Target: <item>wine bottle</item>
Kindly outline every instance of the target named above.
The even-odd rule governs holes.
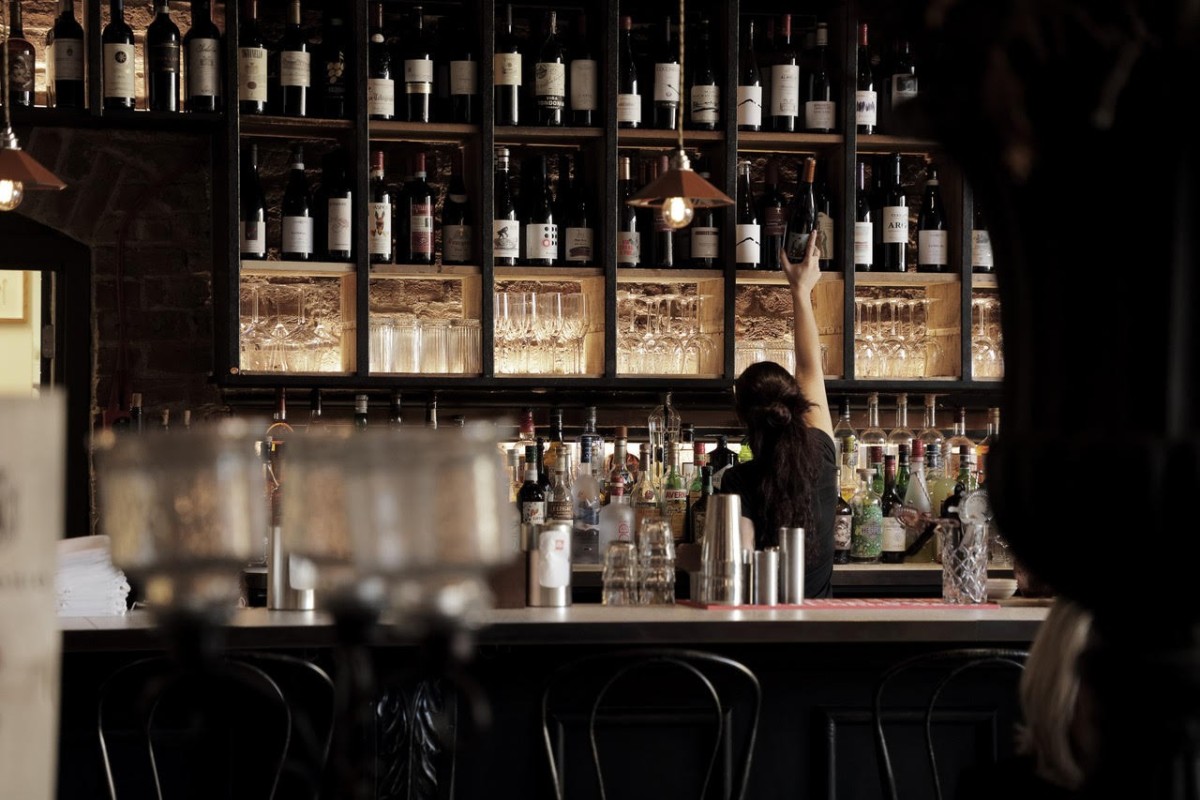
[[[750,177],[751,162],[743,158],[738,163],[737,196],[735,239],[736,265],[738,269],[761,269],[761,227],[756,204],[752,192]]]
[[[990,273],[994,271],[994,260],[990,235],[983,206],[979,199],[976,195],[973,199],[972,224],[972,239],[971,264],[973,273]]]
[[[186,63],[187,85],[185,109],[190,112],[215,112],[221,108],[221,33],[212,20],[211,0],[194,0],[191,11],[191,26],[183,39]]]
[[[369,75],[367,83],[367,107],[369,119],[377,120],[392,120],[395,116],[395,82],[392,63],[392,52],[385,39],[384,24],[383,3],[375,2],[372,7],[370,41],[368,47]]]
[[[702,18],[697,22],[696,49],[693,61],[696,65],[691,76],[690,98],[690,122],[692,127],[701,130],[715,130],[719,122],[720,112],[720,88],[717,71],[714,67],[710,31],[710,21],[706,18]]]
[[[546,28],[545,37],[535,65],[534,93],[536,108],[536,123],[545,126],[563,126],[567,87],[566,82],[567,59],[566,52],[558,33],[557,12],[549,9],[546,13],[545,24]]]
[[[963,468],[967,469],[969,474],[973,474],[976,450],[974,441],[966,434],[966,421],[967,413],[966,408],[960,406],[956,411],[956,416],[952,431],[952,435],[946,439],[943,445],[943,451],[946,455],[944,467],[946,476],[951,477],[958,475]]]
[[[805,159],[804,170],[792,204],[791,215],[787,225],[787,255],[795,264],[803,260],[807,251],[808,241],[817,226],[817,214],[814,187],[816,159],[812,156]]]
[[[839,466],[839,484],[841,496],[848,500],[854,493],[854,477],[858,464],[859,456],[858,451],[859,445],[857,433],[851,422],[851,410],[849,398],[843,398],[839,407],[839,418],[833,431]]]
[[[265,39],[260,29],[258,17],[258,0],[243,0],[242,18],[238,33],[238,68],[239,88],[238,95],[240,114],[265,114],[267,110],[267,95],[268,91],[267,68],[268,55]]]
[[[834,212],[834,202],[828,185],[827,176],[828,159],[817,161],[814,187],[818,240],[819,269],[823,271],[834,271],[834,264],[836,226]]]
[[[585,11],[580,11],[577,16],[569,67],[569,103],[571,124],[575,126],[591,126],[596,124],[596,115],[598,108],[598,64],[588,32],[587,15]]]
[[[408,238],[403,244],[405,250],[400,254],[404,256],[404,263],[421,264],[432,264],[434,259],[434,245],[433,226],[435,199],[433,192],[427,181],[426,156],[425,152],[419,152],[413,158],[413,178],[405,187],[404,195],[400,203],[400,210],[407,221]]]
[[[673,40],[673,19],[669,14],[664,20],[660,45],[656,50],[657,60],[654,67],[653,107],[652,128],[675,130],[677,123],[677,116],[680,112],[681,81],[680,68],[676,45]]]
[[[464,264],[471,263],[473,256],[473,217],[463,173],[463,151],[457,148],[454,152],[451,175],[442,212],[442,261],[447,264]]]
[[[890,272],[906,272],[906,261],[909,238],[909,210],[906,196],[901,180],[901,155],[894,154],[888,158],[888,172],[886,180],[881,217],[882,239],[879,262],[882,270]]]
[[[33,107],[35,98],[36,52],[32,42],[25,38],[20,0],[9,0],[9,13],[8,62],[6,67],[8,71],[9,101],[13,106]]]
[[[874,217],[866,182],[866,164],[862,161],[857,161],[856,168],[855,221],[854,226],[853,252],[855,270],[864,272],[872,270],[874,245]]]
[[[558,226],[549,187],[547,160],[543,153],[533,157],[532,162],[527,162],[528,185],[531,195],[525,203],[524,227],[526,263],[532,266],[551,266],[555,264],[558,254]]]
[[[302,145],[293,144],[289,171],[281,206],[282,224],[282,256],[284,260],[308,260],[313,257],[314,247],[314,223]]]
[[[842,564],[849,563],[853,524],[853,509],[840,490],[836,495],[835,504],[834,529],[834,563]],[[838,466],[838,483],[842,485],[843,466]]]
[[[496,46],[493,62],[493,88],[496,125],[518,125],[520,121],[520,99],[523,69],[520,44],[513,31],[513,11],[512,4],[505,4],[504,21],[497,27]]]
[[[771,68],[771,112],[772,130],[790,133],[795,130],[799,107],[799,91],[800,69],[797,53],[792,42],[792,14],[782,14],[776,30],[777,47]]]
[[[393,233],[392,229],[393,209],[393,200],[390,188],[385,178],[385,157],[382,151],[377,150],[372,152],[368,206],[369,215],[368,240],[368,250],[369,260],[373,263],[391,263],[393,259]]]
[[[719,221],[719,210],[708,205],[696,209],[692,224],[685,231],[690,229],[690,256],[692,264],[697,268],[708,269],[715,268],[721,263]],[[711,175],[706,161],[693,162],[697,173],[706,180],[711,180]]]
[[[758,131],[762,130],[763,110],[763,84],[756,51],[757,43],[755,36],[755,21],[751,18],[745,21],[745,33],[739,55],[738,86],[737,91],[737,122],[739,130],[750,131]]]
[[[641,126],[642,106],[637,68],[632,51],[632,20],[630,16],[622,16],[619,46],[619,63],[617,109],[617,128],[637,128]]]
[[[494,185],[494,214],[492,222],[492,246],[495,266],[516,266],[520,255],[521,226],[512,193],[509,163],[510,153],[508,148],[501,147],[496,149]]]
[[[574,156],[570,189],[566,204],[565,226],[562,259],[568,264],[578,266],[587,266],[594,263],[594,228],[595,224],[587,181],[583,155],[581,151]]]
[[[826,23],[822,22],[816,24],[814,49],[812,59],[813,67],[807,78],[804,110],[805,118],[805,131],[829,133],[836,129],[837,109],[836,96],[831,72],[828,63],[828,28]]]
[[[300,0],[289,0],[287,19],[279,54],[279,73],[281,113],[287,116],[305,117],[309,115],[311,83],[311,47],[301,28],[301,9]]]
[[[466,22],[460,17],[457,22],[449,64],[449,88],[450,102],[449,121],[453,123],[469,124],[477,121],[478,68],[477,45],[473,34],[468,33]]]
[[[650,221],[647,227],[652,231],[651,238],[651,255],[649,262],[650,267],[669,268],[677,266],[674,248],[674,230],[656,207],[650,210]],[[657,168],[651,181],[663,174],[669,169],[669,156],[664,153],[657,160]]]
[[[432,122],[432,110],[431,105],[434,76],[434,62],[432,43],[424,27],[423,6],[413,6],[407,31],[403,41],[405,51],[403,60],[405,109],[404,120],[411,122]]]
[[[320,49],[320,54],[322,65],[319,71],[322,91],[322,110],[325,117],[335,119],[341,119],[348,116],[347,96],[349,83],[348,76],[348,47],[346,39],[346,28],[344,20],[340,13],[332,9],[326,17]]]
[[[266,205],[258,168],[258,150],[256,144],[251,144],[242,149],[239,189],[240,221],[241,225],[240,250],[242,259],[266,259]]]
[[[882,541],[882,505],[880,495],[872,489],[873,468],[861,468],[859,472],[858,488],[851,502],[853,510],[850,561],[856,563],[874,563],[880,560]]]
[[[154,0],[155,16],[146,31],[146,75],[148,106],[150,111],[178,112],[180,93],[180,31],[170,17],[168,0]]]
[[[75,17],[74,0],[58,0],[58,13],[46,36],[46,50],[47,98],[49,107],[83,109],[86,105],[85,78],[85,49],[83,28]]]
[[[906,546],[906,531],[899,514],[903,507],[903,495],[899,492],[897,484],[897,455],[887,453],[884,457],[884,490],[881,497],[881,562],[886,563],[903,563]]]
[[[860,23],[858,31],[857,70],[855,99],[856,103],[855,116],[858,134],[869,135],[875,133],[877,122],[877,93],[868,40],[868,23]]]
[[[912,100],[918,96],[918,80],[916,66],[911,51],[910,42],[906,39],[897,39],[895,46],[895,50],[892,61],[891,74],[887,88],[889,97],[888,108],[893,121],[896,112],[903,104]]]
[[[324,200],[325,238],[325,256],[328,260],[344,261],[353,259],[353,189],[349,174],[349,165],[346,153],[340,149],[327,155],[322,164],[322,195]]]
[[[942,273],[950,271],[949,260],[949,238],[943,204],[940,192],[937,166],[929,165],[927,172],[927,178],[918,219],[918,256],[917,271],[922,272],[937,272]]]
[[[528,445],[525,449],[525,470],[523,484],[518,494],[517,501],[522,524],[543,524],[546,520],[546,497],[543,489],[539,482],[539,469],[536,445]]]
[[[617,247],[617,266],[636,267],[641,263],[641,240],[637,210],[625,202],[636,192],[632,177],[631,160],[630,156],[620,156],[618,160],[618,183],[617,188],[618,210],[616,239]]]
[[[103,68],[103,108],[107,111],[134,110],[135,106],[135,50],[133,30],[125,20],[124,0],[110,0],[110,18],[102,32]]]
[[[779,189],[779,164],[777,158],[772,157],[767,161],[764,191],[760,200],[760,216],[762,220],[762,265],[764,269],[778,270],[782,267],[781,254],[787,241],[789,221],[789,212],[787,199]],[[801,194],[797,193],[795,200],[799,202]],[[804,189],[803,183],[798,191],[803,193]]]

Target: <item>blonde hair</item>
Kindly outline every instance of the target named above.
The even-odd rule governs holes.
[[[1080,689],[1079,658],[1089,640],[1093,619],[1089,611],[1074,601],[1058,597],[1040,627],[1033,642],[1019,685],[1019,698],[1024,721],[1017,729],[1016,752],[1034,757],[1037,775],[1069,790],[1078,790],[1083,783],[1085,772],[1072,732]]]

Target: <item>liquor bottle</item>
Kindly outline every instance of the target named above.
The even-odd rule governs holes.
[[[568,102],[570,114],[570,124],[574,126],[591,126],[597,123],[596,117],[599,105],[598,78],[598,64],[588,31],[587,12],[580,10],[576,16],[574,33],[569,56],[568,81]]]
[[[945,469],[945,459],[942,450],[925,449],[926,464],[926,481],[929,489],[931,506],[936,512],[940,512],[941,506],[945,499],[953,491],[954,483],[954,477],[947,475]]]
[[[857,161],[856,169],[855,221],[853,247],[855,271],[864,272],[871,271],[873,267],[874,233],[874,217],[866,182],[866,164],[862,161]]]
[[[368,245],[369,260],[373,263],[391,263],[393,259],[393,235],[392,231],[393,201],[390,188],[385,178],[385,161],[383,151],[377,150],[372,152],[368,207],[369,214]]]
[[[32,107],[35,101],[36,52],[32,42],[25,38],[20,0],[9,0],[9,16],[10,26],[8,40],[8,74],[9,101],[13,106]]]
[[[677,262],[674,249],[675,237],[675,231],[668,223],[663,215],[652,208],[649,213],[651,234],[649,266],[659,268],[670,268],[682,265]],[[657,169],[650,181],[656,179],[658,175],[665,174],[669,167],[669,156],[664,153],[659,156]]]
[[[827,174],[828,159],[817,160],[814,187],[814,196],[816,211],[816,227],[818,235],[818,262],[820,271],[834,271],[834,262],[836,229],[833,198],[827,182]]]
[[[563,423],[563,410],[557,406],[550,409],[549,433],[546,450],[543,456],[543,466],[552,477],[558,468],[566,469],[565,445]]]
[[[533,266],[551,266],[556,263],[558,255],[558,220],[555,214],[549,184],[547,158],[543,153],[532,158],[532,168],[524,172],[528,177],[527,182],[531,195],[524,198],[525,204],[524,224],[526,264]]]
[[[702,543],[704,535],[709,499],[714,492],[713,479],[713,470],[710,465],[704,464],[699,468],[696,478],[699,484],[699,489],[695,499],[689,498],[689,504],[685,534],[685,540],[691,542]]]
[[[858,445],[860,461],[858,466],[863,467],[872,466],[869,460],[870,448],[874,446],[883,447],[887,442],[887,434],[880,425],[879,402],[879,392],[870,392],[867,399],[867,423],[860,433],[858,439]],[[883,477],[881,472],[879,478]]]
[[[240,176],[240,251],[242,259],[266,259],[266,218],[265,200],[258,169],[258,150],[256,144],[252,143],[242,150]]]
[[[497,266],[513,266],[517,264],[520,253],[521,226],[512,194],[509,166],[509,149],[501,147],[496,149],[496,158],[494,184],[494,208],[491,233],[494,262]]]
[[[695,215],[688,234],[690,238],[690,257],[692,265],[697,268],[706,269],[714,268],[720,263],[721,255],[720,248],[719,211],[711,207],[695,208]],[[706,162],[702,159],[694,164],[697,174],[707,180],[712,179]]]
[[[385,40],[383,5],[380,1],[372,4],[371,24],[368,53],[367,108],[369,118],[376,120],[392,120],[395,116],[395,78],[392,61],[392,51]]]
[[[738,175],[735,244],[737,269],[745,269],[752,270],[761,268],[761,229],[760,220],[752,192],[750,178],[750,160],[743,159],[738,162]]]
[[[909,479],[903,494],[903,505],[906,512],[906,541],[905,558],[916,561],[932,561],[931,557],[923,555],[933,532],[933,525],[930,519],[933,507],[927,481],[926,461],[924,445],[919,439],[914,439],[912,447],[912,462]]]
[[[348,106],[347,101],[349,82],[348,48],[345,22],[340,12],[330,9],[326,16],[319,53],[321,64],[317,70],[321,89],[320,101],[323,116],[332,119],[340,119],[348,117]]]
[[[258,0],[243,0],[242,17],[238,32],[238,105],[240,114],[267,114],[268,77],[267,73],[268,63],[268,54],[265,38],[260,27],[258,16]]]
[[[565,522],[573,526],[574,516],[574,502],[572,494],[572,486],[568,478],[568,474],[562,465],[558,467],[551,467],[550,490],[547,496],[547,519]]]
[[[717,446],[708,454],[709,458],[709,463],[713,468],[715,478],[717,473],[726,468],[734,465],[738,463],[738,456],[728,445],[728,437],[724,435],[717,435]]]
[[[369,421],[368,406],[369,400],[367,394],[360,393],[355,395],[354,411],[353,416],[353,425],[356,430],[363,431],[367,430]]]
[[[558,33],[557,12],[553,10],[547,10],[545,23],[546,29],[545,36],[534,67],[534,96],[536,108],[536,124],[555,127],[564,125],[564,112],[567,96],[567,52]]]
[[[667,447],[680,441],[681,429],[681,419],[673,405],[671,392],[665,392],[660,397],[660,402],[649,414],[647,420],[649,444],[660,469],[660,473],[655,476],[656,484],[661,479],[661,470],[667,466],[661,457],[667,455]]]
[[[592,473],[591,462],[593,457],[590,442],[584,441],[581,446],[579,467],[572,489],[573,508],[572,561],[583,564],[600,564],[599,536],[601,503],[599,482]]]
[[[597,430],[597,407],[588,405],[584,410],[584,423],[583,430],[577,438],[579,453],[583,453],[585,447],[589,447],[593,455],[593,463],[597,466],[593,472],[599,480],[599,476],[603,471],[603,467],[605,448],[605,439]]]
[[[400,201],[400,211],[407,221],[408,237],[402,245],[404,249],[397,255],[405,258],[404,263],[421,264],[432,264],[434,260],[434,242],[433,225],[435,204],[436,200],[432,189],[427,182],[426,155],[423,151],[413,155],[413,179],[406,184],[403,197]]]
[[[693,128],[701,130],[716,130],[720,117],[720,88],[717,71],[714,67],[710,31],[710,21],[706,18],[701,18],[698,22],[696,53],[693,59],[695,67],[692,73],[689,98],[690,102],[690,123]]]
[[[144,419],[143,402],[142,393],[135,392],[130,394],[129,421],[129,427],[132,432],[136,433],[140,433],[144,432]]]
[[[525,524],[543,524],[546,520],[546,495],[539,481],[536,447],[531,445],[525,447],[525,456],[524,479],[517,498],[521,522]]]
[[[640,532],[644,521],[649,520],[657,520],[662,518],[662,511],[658,491],[654,479],[655,467],[649,443],[642,443],[641,448],[640,469],[632,496],[632,503],[635,514],[635,526],[634,531],[635,539]]]
[[[619,43],[619,62],[617,108],[617,128],[637,128],[641,126],[642,106],[637,68],[632,51],[632,20],[630,16],[622,16]]]
[[[796,119],[799,113],[799,97],[800,69],[797,53],[792,42],[792,14],[782,14],[776,30],[776,50],[771,65],[770,113],[772,130],[789,133],[796,129]]]
[[[886,454],[884,464],[885,475],[884,482],[885,487],[881,499],[881,561],[885,563],[903,563],[906,546],[906,531],[900,516],[903,505],[903,497],[900,493],[897,484],[897,455]]]
[[[918,218],[918,258],[917,271],[922,272],[949,272],[949,235],[939,185],[937,166],[930,165],[927,171],[928,175]]]
[[[959,506],[964,496],[975,488],[970,464],[971,452],[970,445],[961,445],[954,453],[957,464],[956,473],[952,492],[942,501],[940,508],[940,517],[945,518],[959,519]]]
[[[107,111],[133,110],[135,106],[135,50],[133,30],[125,20],[124,0],[110,0],[110,18],[102,32],[103,70],[103,108]]]
[[[608,476],[607,481],[610,493],[613,486],[622,482],[626,488],[626,496],[631,495],[635,482],[634,473],[629,469],[628,438],[628,430],[626,426],[616,426],[614,433],[614,450],[612,456],[607,460],[606,467]]]
[[[315,387],[310,390],[309,397],[309,412],[308,429],[315,429],[323,425],[323,400],[322,389]]]
[[[312,63],[312,48],[301,28],[301,9],[300,0],[289,0],[287,19],[279,54],[279,77],[281,109],[282,115],[303,117],[309,115],[310,109]]]
[[[561,259],[568,264],[578,266],[590,266],[594,261],[594,222],[582,150],[569,161],[573,165],[568,171],[570,178],[569,189],[565,198],[564,228],[561,239],[562,243]]]
[[[975,442],[966,435],[966,407],[959,407],[956,412],[956,417],[951,434],[946,440],[943,446],[943,452],[945,456],[945,472],[948,477],[956,476],[959,472],[961,466],[960,459],[965,452],[968,462],[968,467],[974,468]]]
[[[353,259],[353,190],[348,171],[348,160],[345,151],[337,150],[330,153],[323,159],[321,192],[324,203],[324,253],[327,260],[344,261]]]
[[[598,550],[600,554],[605,553],[612,542],[618,541],[633,542],[635,538],[635,512],[630,501],[631,485],[627,488],[625,483],[619,480],[615,482],[610,481],[608,490],[609,502],[600,509],[599,518],[599,535]]]
[[[470,264],[474,256],[473,237],[473,214],[463,174],[463,152],[461,148],[455,150],[453,154],[451,175],[442,212],[442,261],[446,264]]]
[[[827,133],[835,130],[837,123],[837,106],[832,74],[827,62],[828,40],[828,28],[826,23],[821,22],[816,25],[813,59],[813,67],[808,76],[806,88],[804,110],[804,126],[806,131]]]
[[[211,0],[194,0],[191,11],[191,26],[183,39],[186,63],[187,89],[184,105],[188,112],[215,112],[221,109],[221,33],[212,20]]]
[[[983,487],[987,479],[987,460],[989,452],[999,435],[1000,421],[1000,409],[996,407],[991,407],[988,412],[989,417],[985,437],[975,446],[976,456],[975,482],[977,486]]]
[[[878,98],[868,39],[868,23],[859,23],[858,30],[857,71],[855,99],[856,103],[855,116],[858,134],[868,135],[876,133],[878,110]]]
[[[433,392],[426,399],[424,423],[424,427],[433,430],[437,430],[439,426],[438,411],[438,400],[437,393]]]
[[[910,454],[911,444],[899,444],[897,448],[897,467],[896,480],[897,490],[902,498],[905,494],[911,478],[910,465]]]
[[[994,260],[991,240],[982,204],[977,196],[973,200],[971,250],[971,265],[973,273],[994,273]]]
[[[58,12],[46,35],[46,74],[48,107],[83,109],[86,104],[85,79],[85,49],[83,28],[75,17],[74,0],[58,0]]]
[[[660,45],[655,50],[657,58],[654,68],[652,128],[674,130],[677,125],[677,116],[680,112],[681,82],[680,66],[677,52],[678,48],[673,39],[673,19],[669,14],[664,20]]]
[[[314,249],[314,221],[310,193],[306,176],[302,144],[293,144],[287,182],[281,204],[281,226],[282,230],[281,255],[284,260],[306,261],[313,257]]]
[[[890,272],[905,272],[908,242],[909,211],[907,200],[901,180],[901,157],[898,153],[888,157],[888,171],[880,220],[882,231],[880,252],[878,261],[882,270]]]
[[[679,467],[678,443],[669,441],[666,448],[666,472],[663,478],[663,490],[662,513],[664,521],[669,522],[676,542],[683,541],[686,534],[688,485],[684,480]]]
[[[772,157],[767,160],[765,172],[764,190],[759,202],[762,225],[762,268],[770,270],[778,270],[782,268],[781,255],[787,239],[789,210],[787,200],[779,187],[779,164],[777,158]],[[800,202],[800,195],[804,192],[803,184],[795,197],[795,202]]]
[[[846,491],[840,488],[835,499],[834,534],[834,563],[842,564],[849,563],[853,528],[853,509],[845,497]],[[843,479],[843,465],[838,465],[838,481],[839,487],[844,486]],[[854,487],[851,483],[850,495],[853,496]]]
[[[874,491],[882,497],[883,492],[886,487],[884,470],[885,458],[882,445],[873,445],[868,448],[868,462],[872,471],[871,482],[871,486]]]
[[[848,397],[843,397],[839,406],[839,417],[833,432],[841,475],[840,491],[842,496],[847,500],[853,495],[859,460],[858,448],[859,444],[858,437],[851,420],[851,405]]]
[[[851,540],[850,561],[854,563],[873,563],[880,561],[882,546],[882,498],[871,488],[875,469],[862,467],[859,471],[859,484],[851,504],[853,510]]]
[[[692,448],[693,469],[689,487],[689,507],[698,499],[701,489],[701,477],[700,472],[702,468],[709,465],[709,459],[705,444],[699,441],[693,441]]]
[[[756,52],[755,23],[752,17],[745,21],[745,33],[739,54],[739,60],[736,114],[738,129],[745,131],[761,131],[763,124],[763,82]]]
[[[536,458],[538,473],[538,483],[548,495],[551,485],[549,473],[545,466],[545,461],[546,443],[544,437],[537,437],[536,442]]]
[[[809,237],[816,230],[817,216],[814,186],[816,159],[810,156],[806,158],[803,171],[793,201],[790,218],[787,227],[787,255],[795,263],[803,260],[807,251]]]
[[[478,53],[477,44],[473,34],[468,32],[466,20],[461,16],[456,21],[449,56],[448,82],[449,106],[448,121],[461,124],[469,124],[478,122]]]
[[[679,457],[680,470],[686,485],[690,486],[696,470],[694,461],[695,445],[695,437],[694,424],[685,422],[680,425],[679,452]]]
[[[433,44],[424,27],[423,7],[417,4],[411,11],[408,28],[403,39],[404,119],[410,122],[429,122],[433,120],[431,103],[433,94],[434,68]]]
[[[908,39],[898,39],[895,44],[891,67],[890,79],[887,87],[888,95],[889,122],[893,130],[898,127],[895,123],[897,110],[905,103],[918,98],[918,81],[916,65],[912,55],[910,43]]]
[[[522,76],[523,70],[520,44],[513,31],[512,12],[512,4],[505,4],[504,19],[497,27],[495,50],[493,61],[493,90],[496,125],[520,125],[520,113]]]
[[[617,267],[637,267],[641,262],[641,234],[637,210],[625,202],[635,193],[631,171],[631,160],[629,156],[620,156],[618,160],[618,183],[617,187],[618,209],[616,240],[617,248]]]
[[[899,392],[896,398],[896,408],[893,429],[888,433],[887,442],[885,446],[885,453],[898,454],[900,444],[910,447],[915,435],[908,425],[908,398],[907,393]]]
[[[160,419],[158,428],[161,433],[168,433],[170,429],[170,410],[166,408],[160,410]]]

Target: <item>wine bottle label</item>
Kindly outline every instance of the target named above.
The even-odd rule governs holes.
[[[395,115],[395,88],[394,81],[389,78],[370,78],[367,84],[368,95],[367,102],[369,115],[390,117]]]
[[[820,260],[831,260],[835,251],[835,227],[833,218],[823,211],[817,212],[818,248]]]
[[[856,265],[873,265],[873,247],[874,243],[873,232],[873,222],[859,222],[855,221],[854,226],[853,258]]]
[[[690,95],[691,106],[690,110],[692,123],[700,124],[717,124],[719,116],[719,87],[714,85],[701,85],[692,87]]]
[[[676,63],[656,63],[654,70],[654,95],[653,99],[655,102],[678,103],[680,99],[680,65]]]
[[[736,224],[736,263],[740,265],[756,265],[760,263],[761,257],[760,251],[761,229],[759,224]]]
[[[434,250],[433,233],[433,205],[431,200],[427,199],[423,202],[410,205],[410,248],[413,255],[432,256]]]
[[[32,93],[35,89],[36,59],[32,51],[28,51],[12,47],[10,53],[9,78],[11,90],[15,92],[28,92]]]
[[[882,518],[881,529],[881,550],[885,552],[903,552],[906,548],[906,530],[899,518],[894,516],[886,516]]]
[[[762,126],[763,92],[762,86],[750,86],[737,86],[737,125],[742,126]]]
[[[241,226],[241,240],[240,253],[247,255],[264,256],[266,251],[266,236],[265,221],[244,221]]]
[[[572,522],[574,517],[574,511],[573,502],[569,499],[565,500],[547,501],[547,515],[549,519]]]
[[[522,82],[522,56],[518,53],[496,53],[493,58],[494,80],[494,85],[520,86]]]
[[[334,252],[350,252],[352,248],[352,203],[350,198],[329,198],[327,207],[328,211],[327,233],[328,249]]]
[[[302,51],[281,51],[280,56],[280,85],[285,86],[308,88],[311,83],[311,53]]]
[[[918,232],[918,264],[927,265],[948,265],[948,232],[944,230],[923,230]]]
[[[617,263],[633,266],[640,264],[640,233],[636,231],[617,231]]]
[[[563,63],[551,62],[540,62],[535,64],[535,95],[537,99],[537,105],[542,108],[560,109],[565,107],[566,89],[566,67]]]
[[[857,125],[875,126],[877,118],[877,92],[873,90],[857,90],[855,96],[856,103],[855,116]]]
[[[785,248],[788,258],[794,262],[803,260],[807,251],[808,243],[811,233],[805,230],[789,230],[786,237]]]
[[[189,97],[216,97],[220,95],[219,74],[220,42],[216,39],[193,39],[188,45],[188,89]]]
[[[879,556],[881,551],[881,538],[882,516],[880,508],[876,505],[856,509],[853,522],[851,542],[851,558],[871,559]]]
[[[882,240],[884,244],[908,243],[909,208],[903,206],[885,206],[882,210]]]
[[[619,94],[617,100],[617,122],[641,123],[641,98],[640,94]]]
[[[570,586],[571,574],[570,533],[562,528],[552,527],[540,532],[538,544],[538,572],[540,585],[545,588],[564,588]],[[565,517],[555,517],[554,513],[548,510],[548,518],[553,519],[562,519],[570,523],[572,516],[569,511]]]
[[[530,259],[547,259],[552,261],[556,259],[558,254],[558,228],[556,224],[550,223],[526,223],[525,228],[525,235],[526,257]]]
[[[430,59],[405,59],[404,64],[404,77],[406,92],[410,94],[431,94],[431,88],[434,78],[434,62]]]
[[[787,227],[786,209],[778,207],[768,207],[764,213],[763,235],[769,237],[773,236],[782,237],[785,235]]]
[[[267,97],[267,52],[265,48],[252,47],[238,49],[239,62],[238,66],[240,79],[239,86],[239,101],[260,102],[266,103]]]
[[[597,94],[597,61],[590,59],[574,59],[570,65],[570,109],[578,111],[594,111],[598,109]]]
[[[520,222],[515,220],[499,219],[492,222],[493,233],[493,253],[495,258],[518,258],[520,254]]]
[[[832,101],[825,101],[806,101],[805,106],[805,128],[811,130],[831,130],[835,127],[836,109],[836,103]]]
[[[691,254],[693,259],[719,259],[719,230],[715,227],[705,227],[693,226],[691,230]]]
[[[472,227],[467,225],[443,225],[443,257],[445,261],[458,262],[467,262],[471,260],[472,250]]]
[[[180,49],[177,44],[167,43],[148,48],[148,65],[150,73],[178,75],[180,69]]]
[[[372,255],[379,255],[391,257],[392,251],[392,204],[388,202],[373,202],[368,204],[368,209],[370,214],[369,223],[368,252]]]
[[[835,515],[834,522],[834,550],[849,550],[851,546],[852,528],[852,517],[844,514]]]
[[[313,217],[301,216],[284,216],[282,222],[282,249],[284,253],[306,255],[313,255]]]
[[[131,99],[135,97],[134,44],[111,44],[107,43],[103,45],[104,64],[103,77],[105,98]]]
[[[51,84],[55,81],[66,80],[83,80],[84,75],[83,56],[83,40],[73,39],[56,39],[48,47],[47,59],[48,73],[48,80]]]
[[[797,117],[799,109],[799,87],[800,69],[798,65],[776,65],[771,68],[771,112],[773,116]]]
[[[972,232],[972,267],[976,267],[990,269],[994,268],[994,260],[989,230],[975,228]]]
[[[564,231],[565,241],[565,257],[567,262],[587,264],[593,260],[594,250],[594,231],[590,228],[568,227]]]
[[[473,95],[477,92],[478,74],[476,61],[450,61],[450,95]]]
[[[914,99],[918,96],[918,78],[910,73],[892,74],[891,83],[891,108],[894,109],[905,102]]]
[[[521,503],[521,522],[524,524],[541,524],[545,522],[546,518],[546,505],[544,501],[537,501],[533,502],[527,501]]]

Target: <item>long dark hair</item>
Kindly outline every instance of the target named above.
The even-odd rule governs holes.
[[[758,362],[746,368],[735,382],[735,403],[738,416],[746,428],[761,493],[761,516],[768,526],[766,531],[756,531],[756,540],[774,541],[779,527],[804,527],[806,531],[814,530],[813,499],[819,464],[819,451],[813,438],[814,432],[803,420],[804,413],[814,405],[803,393],[793,376],[782,366],[774,362]]]

